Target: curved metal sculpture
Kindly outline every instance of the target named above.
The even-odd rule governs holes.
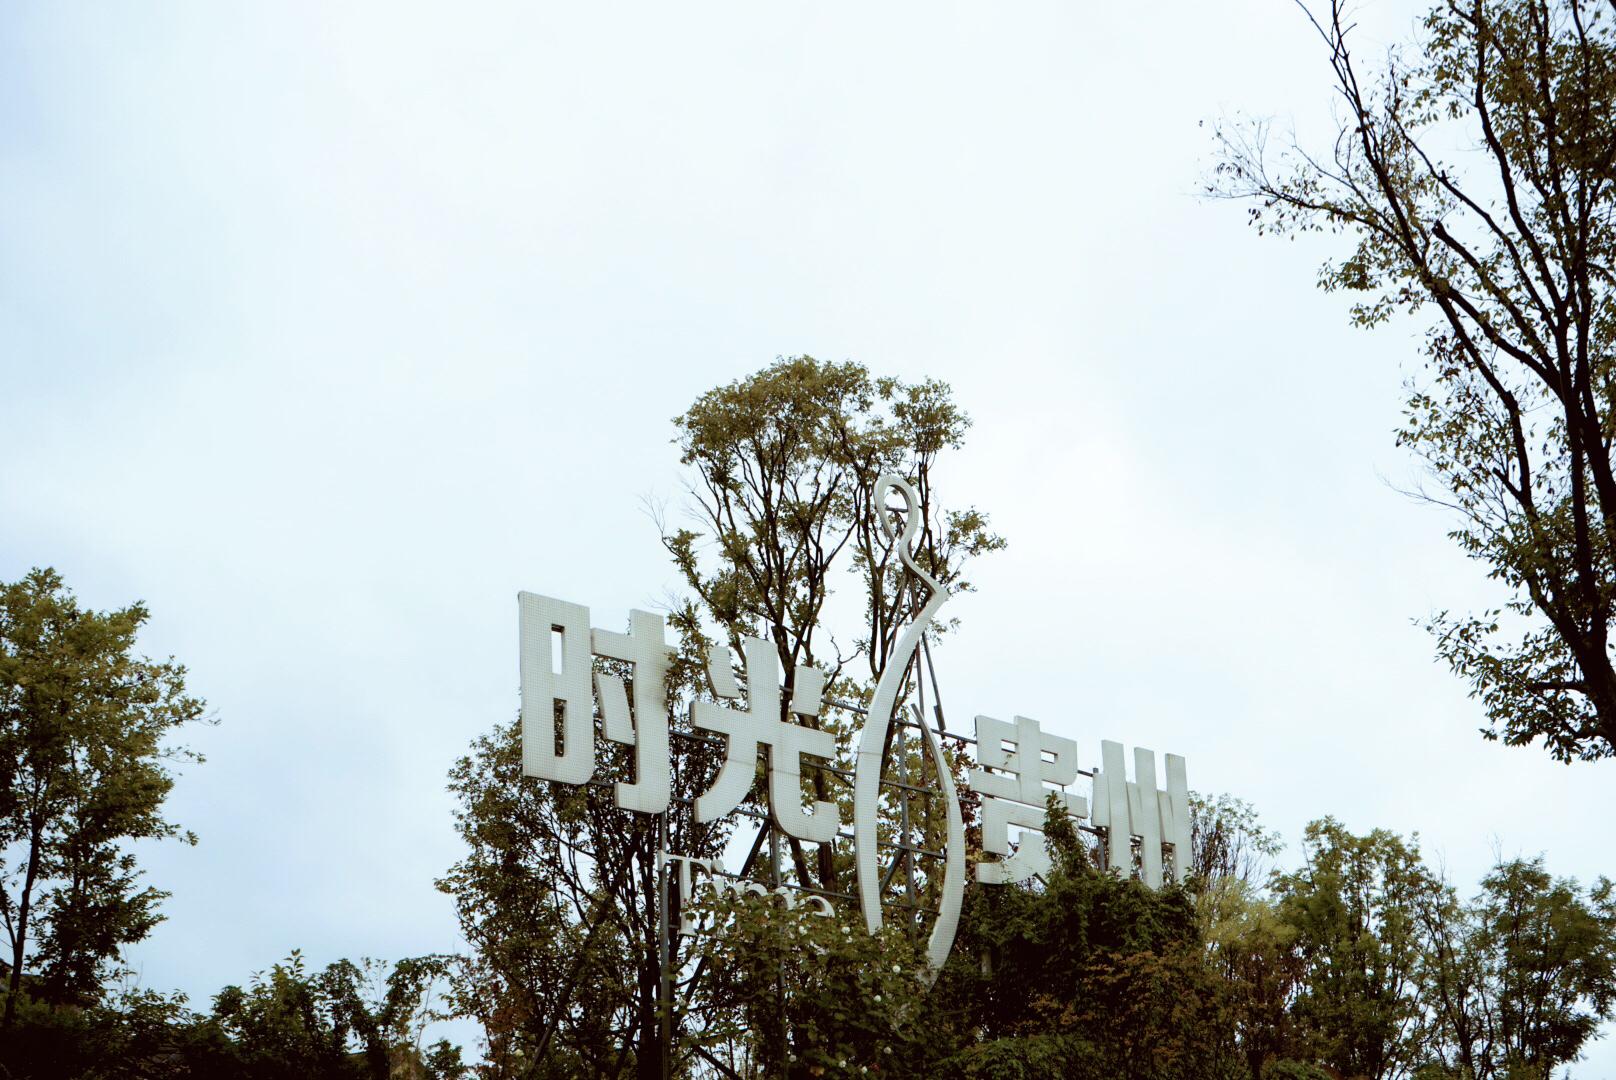
[[[948,595],[941,585],[916,564],[911,546],[920,523],[919,499],[911,484],[892,473],[877,480],[874,505],[884,507],[892,490],[903,493],[905,522],[896,542],[903,566],[930,590],[930,596],[913,623],[905,630],[891,654],[878,684],[861,734],[855,766],[854,815],[858,893],[867,929],[873,933],[882,926],[877,824],[881,773],[885,748],[899,694],[926,632]],[[937,774],[947,814],[947,833],[940,909],[928,943],[929,981],[934,980],[952,948],[964,895],[965,859],[962,813],[950,768],[938,738],[921,716],[918,723]],[[883,534],[893,540],[892,521],[878,509]]]

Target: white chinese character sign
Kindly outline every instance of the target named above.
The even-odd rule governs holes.
[[[1122,743],[1103,741],[1098,769],[1082,770],[1075,741],[1046,732],[1036,719],[977,715],[974,736],[976,758],[965,785],[979,802],[982,852],[971,877],[983,887],[1019,883],[1048,873],[1052,865],[1041,836],[1051,800],[1068,815],[1105,833],[1108,865],[1125,876],[1137,871],[1147,885],[1160,888],[1168,874],[1182,883],[1190,856],[1190,822],[1184,758],[1166,754],[1162,788],[1153,751],[1135,748],[1130,781]],[[631,748],[633,780],[613,784],[613,799],[624,810],[650,815],[668,814],[672,801],[666,677],[673,660],[661,616],[634,610],[627,634],[594,629],[584,606],[526,592],[519,594],[523,771],[530,776],[567,785],[587,785],[595,774],[596,735]],[[804,799],[803,767],[834,764],[835,735],[811,722],[825,706],[826,674],[812,667],[797,667],[785,709],[776,649],[767,641],[749,637],[741,642],[745,689],[738,685],[729,648],[715,647],[706,660],[712,699],[691,703],[691,726],[723,749],[721,765],[690,808],[696,822],[718,821],[736,812],[751,796],[761,751],[767,763],[768,812],[773,829],[799,843],[828,844],[847,834],[836,802]],[[964,817],[951,763],[921,709],[900,720],[897,710],[906,680],[947,592],[916,563],[912,548],[919,523],[918,498],[906,480],[884,475],[876,486],[876,506],[901,497],[901,531],[884,515],[880,522],[926,601],[894,646],[856,736],[851,823],[860,910],[871,933],[882,926],[882,874],[878,858],[882,779],[895,725],[918,729],[947,817],[939,903],[927,950],[932,975],[941,968],[953,944],[967,879]],[[716,872],[715,862],[664,853],[664,860],[677,863],[681,896],[689,896],[692,867]],[[615,662],[610,670],[629,670],[629,683],[596,667],[596,657]],[[809,896],[808,905],[822,915],[832,911],[824,896]],[[1089,798],[1073,791],[1080,775],[1093,777]],[[1012,847],[1011,827],[1022,832]]]

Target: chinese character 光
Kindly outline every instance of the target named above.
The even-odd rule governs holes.
[[[774,646],[759,638],[744,638],[742,644],[745,660],[747,688],[745,708],[731,707],[718,702],[698,701],[691,705],[692,725],[727,736],[724,762],[711,788],[694,802],[697,822],[714,821],[735,811],[752,787],[760,747],[768,750],[769,802],[772,820],[785,834],[804,841],[825,843],[835,838],[840,822],[836,804],[817,799],[811,808],[804,808],[800,764],[804,754],[831,760],[836,751],[833,733],[782,719],[778,664]],[[800,666],[795,669],[789,713],[801,716],[818,716],[826,676],[816,668]],[[729,650],[719,645],[709,654],[708,671],[715,697],[734,700],[741,696],[730,668]]]

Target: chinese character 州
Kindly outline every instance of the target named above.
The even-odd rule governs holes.
[[[1132,837],[1141,840],[1141,877],[1148,886],[1158,889],[1163,883],[1163,843],[1172,848],[1174,877],[1180,884],[1186,879],[1191,850],[1189,809],[1185,759],[1175,754],[1166,755],[1166,791],[1157,788],[1154,752],[1135,747],[1135,781],[1127,781],[1123,744],[1107,740],[1102,742],[1102,768],[1094,776],[1094,825],[1108,829],[1108,865],[1125,876],[1132,875]]]

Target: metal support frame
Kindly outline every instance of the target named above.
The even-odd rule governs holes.
[[[673,1019],[673,988],[675,948],[671,933],[671,900],[669,894],[668,854],[669,832],[667,811],[658,816],[658,851],[656,875],[658,896],[658,1020],[660,1051],[660,1069],[662,1080],[671,1080],[671,1071]]]
[[[799,667],[814,678],[806,709],[781,699],[782,722],[792,710],[814,716],[821,704],[865,717],[852,769],[808,758],[835,752],[830,737],[821,730],[791,751],[791,769],[773,771],[768,811],[734,805],[753,798],[755,780],[747,779],[741,756],[729,754],[730,736],[657,725],[657,744],[648,749],[633,729],[621,679],[589,685],[595,655],[635,664],[658,662],[664,651],[661,617],[635,611],[630,635],[590,630],[587,608],[527,593],[520,594],[523,641],[523,701],[566,703],[555,715],[557,726],[523,717],[523,772],[592,790],[613,788],[619,809],[656,814],[655,912],[657,961],[657,1030],[662,1078],[672,1077],[674,1040],[708,965],[702,957],[689,978],[682,981],[669,849],[675,812],[711,817],[732,812],[759,820],[760,828],[738,876],[750,879],[766,849],[768,865],[761,873],[772,889],[855,903],[872,933],[881,927],[883,907],[900,908],[906,933],[918,933],[925,913],[936,916],[927,950],[930,978],[934,978],[950,948],[963,901],[965,854],[962,805],[985,805],[979,792],[955,790],[954,767],[941,745],[977,746],[977,739],[948,730],[928,637],[934,618],[949,594],[917,561],[920,503],[914,488],[903,477],[885,473],[874,487],[880,525],[908,574],[897,596],[907,587],[913,602],[897,614],[909,623],[894,641],[868,707],[821,696],[825,673]],[[1079,830],[1103,837],[1121,827],[1132,848],[1130,821],[1143,818],[1146,844],[1170,821],[1185,834],[1173,840],[1175,858],[1186,857],[1188,817],[1184,802],[1183,759],[1168,755],[1169,792],[1157,793],[1152,752],[1135,748],[1137,785],[1162,802],[1140,803],[1126,777],[1120,744],[1104,742],[1104,770],[1074,769],[1082,776],[1109,784],[1108,829],[1077,823]],[[671,795],[665,778],[646,788],[647,759],[666,752],[668,738],[726,748],[724,809],[698,808],[698,799]],[[805,843],[855,842],[856,894],[810,885],[802,865],[791,882],[782,868],[782,828]],[[851,832],[839,825],[823,799],[811,815],[812,829],[778,814],[801,768],[819,769],[852,788],[854,819]],[[635,780],[632,784],[593,778],[593,736],[594,708],[597,701],[607,739],[636,745]],[[634,680],[634,713],[659,715],[665,706],[661,681]],[[934,800],[942,797],[947,818],[946,851],[930,849],[916,831],[936,822]],[[584,950],[573,962],[562,993],[569,1001],[603,913],[590,914]],[[997,779],[1009,760],[995,738],[988,748],[977,747],[979,764]],[[708,666],[718,698],[739,697],[727,663],[721,668],[727,690],[720,688],[719,669]],[[923,786],[922,775],[911,776],[910,752],[931,763],[936,788]],[[560,630],[566,653],[559,672],[550,661],[551,635]],[[729,1077],[736,1072],[702,1046],[689,1049]],[[753,683],[748,677],[749,710],[764,687],[779,688],[775,678]],[[599,858],[585,847],[562,838],[568,849],[588,856],[599,871]],[[890,829],[895,810],[897,834],[893,840],[880,840],[880,828]],[[745,649],[769,651],[765,641],[747,638]],[[901,869],[901,899],[887,899]],[[1063,771],[1048,780],[1064,786],[1075,772]],[[927,891],[942,897],[937,909],[923,902]],[[730,731],[714,713],[709,731]],[[1024,804],[1032,797],[1024,790],[1017,797],[994,795]],[[616,881],[632,867],[637,854],[618,868]],[[888,495],[902,495],[904,507],[887,505]],[[553,1025],[540,1040],[541,1053],[554,1033]],[[543,641],[544,648],[527,649],[528,638]],[[1161,878],[1160,852],[1155,863],[1145,862]],[[922,870],[918,858],[942,862]],[[995,832],[994,850],[1009,842]],[[896,753],[895,777],[886,775]],[[676,903],[688,904],[693,898],[680,894]],[[1008,827],[1002,815],[994,828]],[[779,1001],[784,1008],[783,975]],[[602,687],[615,687],[615,699]]]
[[[897,793],[900,832],[897,839],[880,841],[878,847],[893,852],[882,883],[883,893],[901,867],[905,873],[902,899],[894,902],[903,912],[910,933],[918,931],[920,917],[939,911],[923,902],[915,858],[942,860],[947,855],[916,842],[913,799],[934,799],[939,792],[910,782],[907,730],[923,728],[925,712],[924,684],[917,669],[914,687],[919,699],[917,717],[894,716],[893,752],[898,758],[898,779],[881,778],[880,787]],[[681,983],[678,972],[679,935],[674,931],[673,875],[668,872],[671,809],[658,817],[656,874],[659,980],[658,1010],[661,1071],[665,1080],[672,1076],[675,1038],[707,967],[705,956],[697,961],[690,977]],[[837,900],[857,902],[856,894],[785,880],[779,831],[766,811],[742,807],[736,813],[759,821],[759,831],[736,878],[750,878],[760,855],[767,851],[766,879],[771,887]],[[914,668],[924,667],[933,687],[933,711],[938,724],[933,733],[963,745],[974,745],[975,739],[946,731],[943,712],[936,696],[936,679],[928,647],[922,656],[914,657]],[[808,768],[820,768],[851,786],[854,771],[831,765],[808,763]],[[734,1072],[701,1046],[691,1046],[691,1050],[727,1076]],[[671,736],[697,742],[723,742],[721,738],[688,731],[673,730]],[[867,710],[851,702],[827,699],[826,705],[861,715]],[[614,782],[600,777],[587,782],[590,789],[612,789]],[[688,808],[694,800],[674,795],[673,804]],[[851,841],[853,833],[839,829],[835,840]],[[682,906],[692,898],[679,895],[677,902]],[[572,845],[583,854],[594,854],[580,845]]]

